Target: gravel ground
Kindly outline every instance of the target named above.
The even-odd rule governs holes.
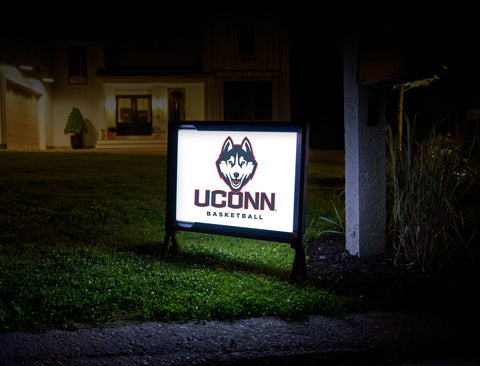
[[[174,322],[162,323],[154,322],[110,328],[81,329],[76,331],[53,330],[38,334],[15,332],[0,335],[0,364],[5,365],[294,365],[338,365],[399,365],[418,364],[428,358],[430,366],[451,363],[458,365],[480,365],[480,355],[469,352],[465,353],[463,338],[460,346],[460,339],[436,319],[417,313],[391,313],[369,312],[354,315],[348,319],[339,319],[316,315],[302,321],[290,321],[277,318],[255,318],[238,320],[230,322],[222,321],[178,323]],[[431,364],[433,359],[442,360]]]

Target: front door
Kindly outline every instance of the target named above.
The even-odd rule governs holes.
[[[152,110],[151,95],[131,95],[129,96],[116,96],[116,113],[117,135],[119,136],[134,135],[152,135]]]

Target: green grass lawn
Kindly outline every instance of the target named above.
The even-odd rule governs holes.
[[[150,155],[105,154],[98,153],[0,152],[0,329],[40,329],[64,327],[70,328],[133,321],[155,320],[226,319],[249,316],[275,315],[289,317],[318,313],[338,315],[348,310],[349,301],[321,289],[302,284],[290,285],[287,281],[293,261],[294,251],[286,244],[183,232],[179,233],[180,253],[166,262],[158,257],[164,236],[166,169],[166,157]],[[342,205],[334,191],[342,186],[343,167],[311,164],[309,171],[309,190],[307,212],[307,238],[312,238],[328,226],[321,216],[335,218],[332,204]]]

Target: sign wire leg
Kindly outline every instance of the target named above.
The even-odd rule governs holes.
[[[299,275],[302,279],[306,277],[306,266],[305,243],[305,235],[303,235],[301,240],[297,241],[294,246],[295,251],[295,255],[290,278],[289,283],[293,284],[297,282]]]
[[[179,248],[178,241],[175,234],[175,231],[170,230],[166,232],[165,238],[162,249],[161,253],[161,257],[165,259],[166,259],[169,253],[170,252],[177,253]],[[170,243],[172,244],[171,247],[171,251],[169,251]]]

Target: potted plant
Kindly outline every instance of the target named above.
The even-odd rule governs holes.
[[[78,108],[74,107],[69,115],[64,131],[65,134],[71,133],[71,144],[72,148],[76,149],[80,149],[84,147],[84,134],[88,133],[88,128],[85,121]]]
[[[117,130],[116,127],[108,127],[107,138],[108,139],[115,139],[116,137]]]

